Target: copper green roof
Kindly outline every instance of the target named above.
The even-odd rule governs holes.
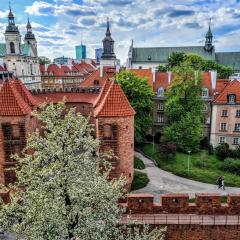
[[[142,48],[133,48],[132,61],[133,62],[145,62],[154,63],[152,62],[161,63],[167,63],[167,61],[170,55],[174,52],[180,52],[191,53],[199,55],[208,60],[215,60],[215,54],[214,50],[209,52],[205,50],[206,49],[202,46],[189,46],[185,47],[162,47]]]
[[[216,53],[216,62],[223,65],[231,67],[234,70],[240,70],[240,52],[220,52]]]
[[[26,43],[27,44],[21,44],[21,51],[23,55],[28,55],[29,50],[30,46],[30,45]],[[6,54],[6,44],[4,43],[0,43],[0,56],[5,56]]]

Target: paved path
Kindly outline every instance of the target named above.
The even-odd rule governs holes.
[[[140,193],[150,193],[156,195],[164,193],[188,193],[192,199],[195,195],[195,193],[218,193],[222,195],[226,195],[229,193],[240,193],[240,188],[226,187],[226,190],[218,189],[219,188],[215,185],[204,183],[199,182],[180,177],[156,167],[153,162],[149,159],[143,156],[141,153],[135,152],[135,156],[143,160],[146,168],[141,171],[146,172],[150,180],[149,184],[145,188],[140,189],[133,192]],[[154,199],[157,201],[159,198]]]

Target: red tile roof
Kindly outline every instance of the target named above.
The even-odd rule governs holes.
[[[230,82],[229,83],[223,90],[216,98],[214,102],[217,103],[221,104],[222,103],[224,104],[228,102],[228,98],[227,100],[229,94],[235,94],[236,96],[236,103],[240,103],[240,82],[238,80],[234,80]]]
[[[17,90],[14,84],[10,84],[9,82],[5,82],[2,87],[0,94],[0,115],[3,116],[24,116],[30,113],[31,113],[32,110],[30,106],[26,103],[21,95]]]
[[[151,87],[153,87],[153,74],[151,69],[131,69],[130,71],[134,73],[135,74],[140,77],[147,78],[148,82]]]
[[[123,92],[119,84],[115,83],[112,81],[102,101],[96,109],[95,108],[94,116],[99,117],[120,117],[133,116],[135,113],[134,109],[133,109],[124,93]]]
[[[229,84],[230,80],[228,79],[218,79],[216,83],[216,91],[217,93],[221,93],[228,84]]]
[[[7,71],[4,67],[0,65],[0,71]]]
[[[155,82],[153,84],[153,91],[157,92],[157,91],[160,87],[164,87],[162,88],[167,89],[169,86],[168,77],[168,73],[166,72],[156,72],[155,78]]]

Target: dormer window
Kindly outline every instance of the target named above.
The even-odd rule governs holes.
[[[151,56],[149,54],[148,58],[149,62],[151,60]]]
[[[159,97],[163,97],[164,95],[164,89],[165,88],[161,87],[158,89],[157,96]]]
[[[232,94],[228,95],[228,103],[231,104],[235,104],[236,102],[236,95],[235,94]]]
[[[202,91],[202,97],[205,98],[209,97],[209,92],[208,88],[203,88]]]

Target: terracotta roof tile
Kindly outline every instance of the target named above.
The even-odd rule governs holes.
[[[153,74],[151,69],[131,69],[130,71],[136,74],[137,76],[147,78],[148,80],[149,85],[152,87],[153,87]]]
[[[4,82],[0,94],[0,115],[3,116],[24,116],[30,113],[31,113],[32,110],[30,106],[26,103],[21,95],[17,90],[15,87],[15,85],[11,84],[8,82]]]
[[[234,80],[230,82],[229,82],[222,92],[217,96],[214,102],[217,103],[227,103],[228,101],[227,96],[230,94],[235,94],[236,96],[236,103],[240,103],[240,82],[238,80]]]
[[[123,92],[119,84],[115,83],[112,81],[106,94],[99,105],[95,110],[94,116],[101,117],[120,117],[133,116],[135,113],[134,109],[131,106],[127,98]]]
[[[230,80],[228,79],[218,79],[216,83],[216,91],[217,93],[221,93],[228,84],[229,84]]]

